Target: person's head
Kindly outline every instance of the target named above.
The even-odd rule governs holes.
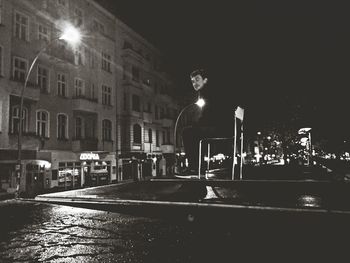
[[[190,76],[193,87],[196,91],[200,90],[208,81],[207,75],[205,71],[202,69],[198,69],[194,71],[190,74]]]

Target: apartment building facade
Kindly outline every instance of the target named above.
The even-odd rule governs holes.
[[[117,121],[120,129],[118,138],[120,147],[118,152],[120,165],[132,159],[147,163],[149,168],[143,170],[143,174],[164,175],[169,174],[174,161],[174,145],[173,134],[175,121],[178,111],[178,105],[174,99],[175,86],[171,81],[171,77],[164,71],[162,54],[153,46],[138,34],[133,31],[120,21],[118,25],[119,34],[121,38],[122,88],[117,97],[121,99],[119,104]],[[152,166],[151,170],[148,169]]]
[[[165,158],[173,151],[172,133],[177,107],[170,95],[172,84],[167,76],[160,69],[161,54],[152,45],[113,15],[91,0],[40,0],[36,1],[20,0],[0,0],[0,154],[1,188],[13,190],[19,186],[21,191],[35,191],[56,187],[65,189],[88,185],[98,185],[131,178],[129,162],[136,160],[137,169],[143,169],[142,162],[150,164],[151,169],[145,166],[151,175],[155,174],[160,161],[165,168]],[[26,75],[31,65],[33,65],[23,97],[24,101],[22,111],[22,176],[18,179],[18,135],[20,116],[20,98]],[[67,21],[71,23],[82,32],[82,43],[72,46],[62,40],[57,39]],[[31,63],[37,55],[38,61]]]

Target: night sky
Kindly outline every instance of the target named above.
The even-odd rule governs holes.
[[[317,135],[329,137],[350,138],[350,132],[347,115],[350,110],[348,103],[350,52],[350,18],[348,14],[349,6],[345,4],[319,1],[181,1],[98,0],[119,18],[165,53],[169,70],[174,74],[180,92],[192,91],[191,84],[188,78],[189,73],[196,67],[202,67],[208,70],[211,87],[216,89],[223,104],[234,107],[238,104],[245,108],[247,127],[253,131],[271,120],[284,120],[290,118],[290,111],[302,104],[300,125],[312,126]]]

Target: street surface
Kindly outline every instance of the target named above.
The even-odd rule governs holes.
[[[150,218],[72,207],[11,200],[0,202],[0,262],[144,262],[233,262],[237,259],[247,261],[264,261],[274,259],[282,263],[291,258],[295,262],[313,261],[319,257],[329,262],[335,262],[347,253],[347,243],[344,239],[350,233],[346,222],[341,221],[328,221],[324,223],[312,220],[292,220],[258,217],[247,220],[238,217],[236,221],[223,224],[220,219],[200,222],[188,222],[158,218]]]
[[[275,261],[314,262],[319,259],[330,262],[337,262],[348,256],[347,240],[350,233],[350,221],[349,184],[327,181],[316,182],[312,180],[300,181],[246,181],[234,182],[202,180],[192,181],[164,179],[166,180],[149,181],[112,185],[62,192],[39,196],[37,200],[14,200],[0,201],[0,262],[122,262],[265,262]],[[66,202],[69,206],[45,203],[49,201]],[[212,192],[208,192],[208,185],[212,185]]]

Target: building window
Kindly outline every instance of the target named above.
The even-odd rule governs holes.
[[[15,15],[14,23],[15,21],[14,32],[14,36],[22,40],[28,41],[29,37],[29,20],[28,16],[23,15],[16,11],[15,12],[14,17]]]
[[[133,95],[132,98],[132,110],[135,111],[140,112],[140,97],[137,95]]]
[[[138,68],[134,66],[132,66],[132,80],[138,82],[139,82],[140,76],[140,72]]]
[[[74,61],[75,65],[84,65],[85,63],[85,58],[83,52],[83,48],[84,47],[80,46],[76,48],[75,47],[74,57]]]
[[[75,26],[79,27],[82,26],[83,22],[83,11],[81,9],[77,8],[75,8],[74,13],[74,22]]]
[[[127,70],[126,72],[127,68],[126,70],[126,65],[123,65],[123,80],[126,80],[127,78]]]
[[[98,98],[97,97],[96,87],[95,84],[91,84],[91,98],[95,101],[97,101]]]
[[[102,123],[102,140],[105,141],[111,141],[112,139],[112,122],[109,120],[103,120]]]
[[[155,106],[155,119],[158,120],[159,118],[158,106]]]
[[[49,77],[49,73],[48,69],[41,66],[38,66],[38,68],[37,83],[42,93],[48,93],[49,89],[49,83],[48,79]]]
[[[122,145],[126,144],[128,140],[128,134],[127,125],[124,123],[126,122],[122,123],[121,128],[121,139]]]
[[[11,133],[18,134],[19,128],[19,106],[14,106],[13,108],[12,106],[11,117]],[[27,126],[28,112],[26,108],[22,108],[22,130],[23,134],[27,129]]]
[[[48,7],[48,0],[43,0],[42,3],[42,5],[43,9],[47,9]]]
[[[129,41],[125,40],[124,42],[123,49],[133,49],[133,47],[131,43]]]
[[[123,106],[124,110],[127,110],[127,93],[124,93],[123,100]]]
[[[76,117],[75,122],[75,138],[77,139],[81,139],[82,137],[82,118],[80,117]]]
[[[65,7],[66,5],[66,0],[58,0],[57,3],[61,6]]]
[[[3,74],[3,57],[4,51],[3,53],[3,48],[4,47],[0,46],[0,76],[4,75]]]
[[[88,55],[89,60],[89,64],[90,68],[94,69],[94,68],[98,67],[96,65],[97,60],[97,56],[94,50],[92,50],[88,52],[89,56]]]
[[[163,129],[162,134],[162,144],[166,144],[166,133]]]
[[[49,115],[47,111],[39,110],[41,111],[37,111],[36,118],[37,118],[36,123],[37,123],[36,134],[41,137],[49,137]]]
[[[103,34],[105,33],[105,29],[104,25],[95,19],[93,21],[93,30],[96,31],[97,31]]]
[[[60,139],[68,139],[68,118],[66,114],[58,114],[57,119],[57,138]]]
[[[141,126],[138,124],[134,124],[133,127],[133,137],[134,143],[139,144],[141,144]]]
[[[156,145],[158,148],[160,144],[159,143],[159,130],[156,130]]]
[[[49,42],[49,31],[48,27],[45,26],[41,24],[39,24],[38,27],[38,39],[41,40],[45,40],[43,41]]]
[[[151,113],[151,102],[146,102],[148,103],[144,103],[144,112]]]
[[[0,98],[0,133],[2,130],[2,125],[3,113],[2,115],[3,111],[2,109],[3,105],[3,102]]]
[[[171,139],[170,136],[170,130],[168,129],[166,130],[167,140],[167,144],[170,144]]]
[[[67,90],[66,75],[61,73],[58,73],[57,76],[57,93],[58,95],[63,97],[67,97]]]
[[[2,7],[3,2],[4,1],[0,0],[0,24],[2,24],[2,17],[3,5]]]
[[[102,104],[107,105],[111,105],[111,87],[110,87],[103,85],[102,86]]]
[[[103,52],[102,53],[102,62],[101,60],[102,64],[101,65],[102,69],[108,72],[111,72],[111,56]]]
[[[148,132],[148,142],[151,143],[153,142],[152,133],[152,129],[149,129]]]
[[[21,58],[15,57],[14,56],[13,63],[13,79],[19,81],[23,82],[25,81],[25,77],[27,69],[27,61]]]
[[[75,96],[76,98],[83,97],[84,97],[85,91],[85,84],[83,80],[78,78],[75,78]]]

